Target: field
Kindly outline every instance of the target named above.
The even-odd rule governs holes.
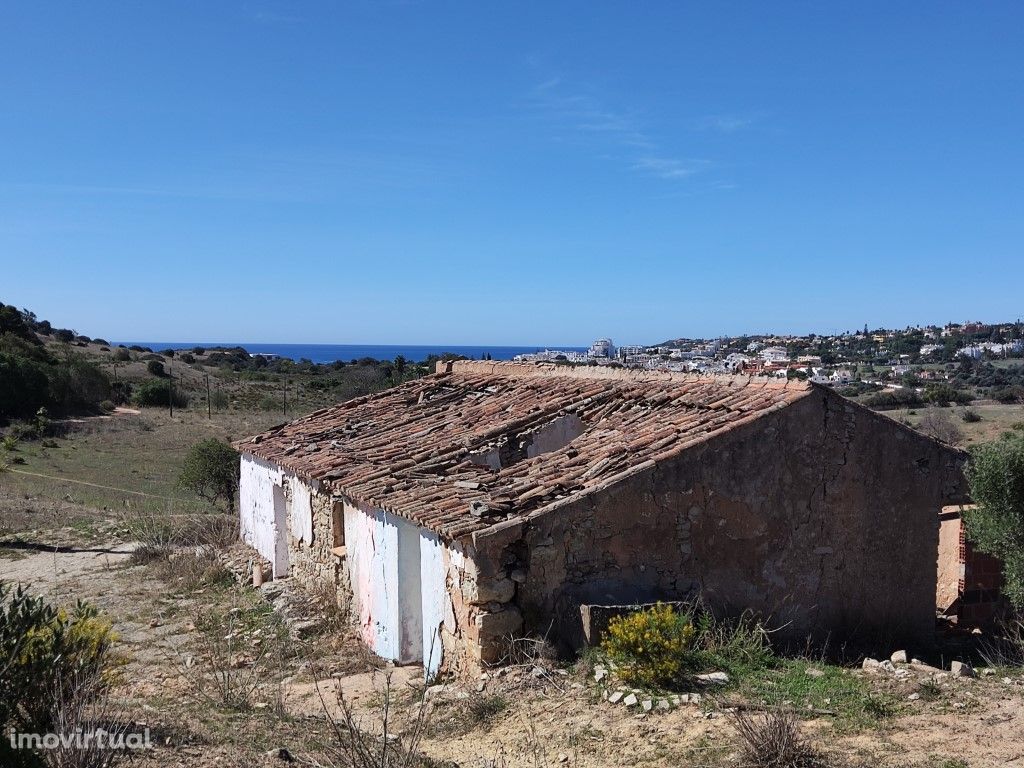
[[[954,407],[939,409],[963,434],[958,444],[964,447],[997,439],[1006,432],[1015,431],[1024,428],[1024,405],[1015,404],[1011,405],[988,402],[983,402],[965,407]],[[883,410],[885,415],[918,428],[929,409],[926,408]],[[976,421],[964,420],[965,411],[981,417]]]

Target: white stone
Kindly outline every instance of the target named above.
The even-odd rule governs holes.
[[[624,691],[617,691],[608,696],[608,701],[613,704],[618,703],[624,696]]]
[[[879,663],[879,667],[883,670],[887,672],[895,672],[895,667],[892,662],[888,660],[884,660]]]
[[[880,662],[872,658],[865,658],[862,664],[862,669],[866,671],[877,671],[880,666]]]
[[[728,683],[730,679],[727,673],[719,671],[710,673],[697,675],[696,679],[701,682],[707,684],[724,685]]]
[[[673,705],[671,704],[669,700],[664,699],[660,699],[657,703],[657,708],[660,710],[664,710],[666,711],[671,709]]]
[[[646,699],[641,702],[641,706],[644,712],[648,712],[652,711],[654,705],[652,700]]]
[[[891,663],[896,664],[904,664],[908,662],[907,654],[905,650],[898,650],[893,652],[890,658]]]
[[[806,675],[814,678],[819,678],[824,676],[825,672],[818,668],[808,668],[804,671]]]
[[[623,704],[628,707],[635,706],[638,702],[638,698],[635,693],[631,693],[622,699]]]
[[[921,698],[921,694],[916,692],[909,695],[908,698],[909,701],[916,701],[920,699]]]

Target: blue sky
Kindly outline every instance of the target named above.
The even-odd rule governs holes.
[[[49,3],[6,3],[0,10],[0,301],[31,308],[54,323],[106,338],[348,343],[583,344],[607,334],[620,343],[762,331],[818,331],[1024,316],[1024,7],[1015,2],[642,3],[582,2],[201,2]]]

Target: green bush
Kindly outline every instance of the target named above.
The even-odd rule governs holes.
[[[131,358],[131,352],[125,347],[119,347],[113,351],[112,357],[115,361],[122,362],[128,362]]]
[[[879,391],[865,397],[863,404],[868,407],[880,410],[919,406],[924,403],[921,397],[914,389],[901,389]]]
[[[98,693],[102,685],[115,680],[120,661],[112,651],[117,638],[109,623],[99,618],[96,609],[80,601],[71,611],[55,607],[39,597],[29,596],[20,585],[15,590],[0,581],[0,729],[5,735],[11,730],[29,733],[47,733],[55,730],[54,713],[56,703],[67,699],[73,686],[80,693],[84,681],[93,683],[89,689]],[[0,740],[0,766],[31,766],[43,764],[39,756],[11,748],[8,738]]]
[[[1010,433],[1004,439],[971,448],[967,474],[971,496],[977,507],[965,509],[963,515],[967,536],[982,551],[1002,560],[1005,585],[1003,591],[1015,608],[1024,609],[1024,437]]]
[[[965,404],[970,402],[974,399],[969,393],[955,388],[947,384],[934,384],[926,387],[924,393],[923,398],[926,402],[942,406],[947,406],[954,403],[959,404]]]
[[[35,360],[8,354],[0,353],[0,418],[6,418],[27,416],[34,413],[49,402],[49,372],[47,366]]]
[[[224,410],[228,408],[230,404],[230,397],[223,391],[218,389],[212,392],[210,396],[210,402],[213,408],[217,410]]]
[[[148,372],[152,375],[158,377],[163,377],[167,375],[162,361],[150,359],[147,363],[146,367]]]
[[[648,686],[672,686],[693,666],[689,657],[696,631],[688,614],[677,612],[671,605],[659,604],[648,609],[615,617],[609,622],[601,648],[618,667],[617,674],[626,683]]]
[[[87,410],[92,411],[96,410],[100,402],[110,398],[111,386],[109,378],[96,364],[80,355],[71,355],[56,364],[50,378],[50,400],[52,407],[61,412],[67,412]]]
[[[229,444],[215,438],[209,438],[192,446],[186,456],[178,483],[179,487],[193,492],[200,497],[212,503],[224,503],[232,513],[234,509],[234,499],[239,483],[239,455]]]
[[[145,407],[168,407],[171,394],[171,382],[167,380],[151,380],[140,384],[135,388],[132,398],[137,405]],[[189,400],[188,395],[179,389],[173,389],[174,400],[173,405],[180,408],[187,407]]]

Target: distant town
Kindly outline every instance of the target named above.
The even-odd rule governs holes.
[[[1009,323],[988,323],[977,321],[891,329],[869,329],[832,335],[748,335],[710,339],[679,338],[652,345],[616,345],[609,337],[596,340],[587,351],[551,350],[515,356],[519,362],[548,362],[579,365],[601,365],[695,373],[737,373],[807,379],[824,385],[841,386],[857,382],[893,388],[913,385],[921,380],[947,380],[965,363],[1024,358],[1024,324],[1019,320]]]

